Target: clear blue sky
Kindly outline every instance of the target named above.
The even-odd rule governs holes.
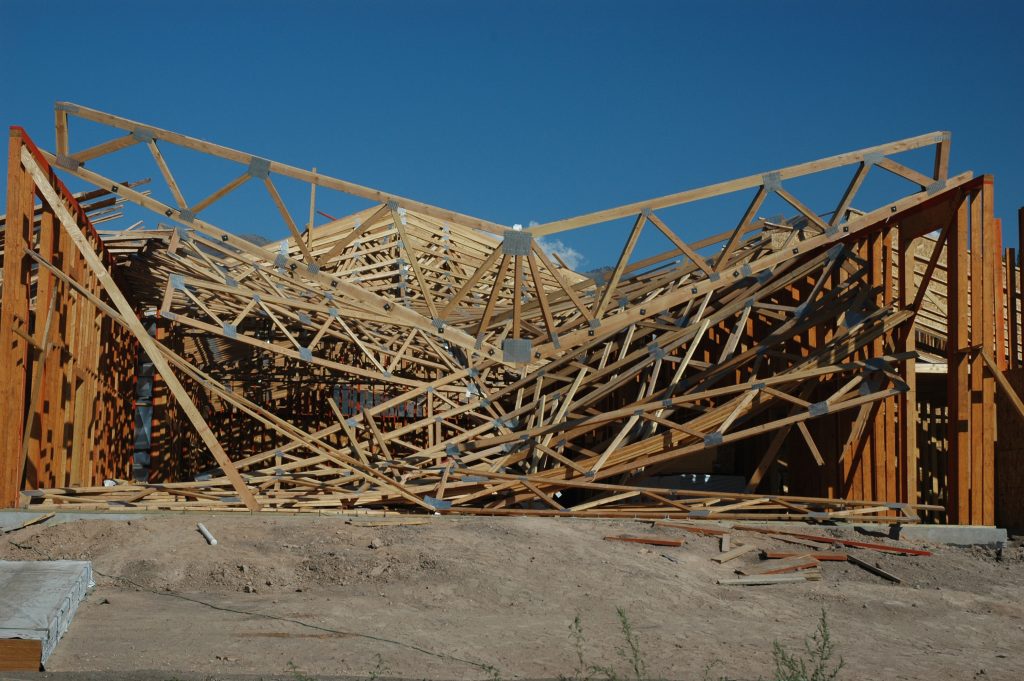
[[[22,125],[46,148],[52,148],[53,101],[68,100],[262,155],[503,223],[542,222],[935,130],[953,131],[952,171],[989,172],[996,176],[997,215],[1003,216],[1007,245],[1016,244],[1016,210],[1024,201],[1024,3],[1010,2],[496,2],[83,2],[0,0],[5,40],[0,56],[0,123]],[[583,269],[610,263],[624,235],[619,224],[561,236],[584,257]],[[284,236],[270,201],[211,216],[228,228]],[[738,211],[723,204],[693,210],[672,224],[691,240],[732,225]],[[194,202],[232,176],[197,166],[182,182]],[[816,210],[829,210],[835,199],[811,188],[805,199]],[[286,189],[294,213],[304,216],[304,200],[298,189]]]

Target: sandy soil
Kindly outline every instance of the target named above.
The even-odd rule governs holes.
[[[613,668],[622,676],[632,673],[618,651],[624,643],[615,608],[623,607],[637,635],[649,677],[671,679],[770,678],[772,641],[799,651],[824,607],[845,666],[840,679],[1018,679],[1024,677],[1024,549],[1014,543],[998,557],[993,550],[934,547],[932,557],[889,556],[861,550],[859,555],[904,579],[898,586],[845,563],[824,563],[822,581],[757,587],[720,587],[714,581],[758,560],[753,553],[721,566],[709,559],[719,552],[718,540],[636,522],[571,519],[432,517],[427,524],[391,527],[357,527],[338,517],[167,514],[126,521],[93,520],[24,529],[3,538],[0,559],[87,559],[93,561],[97,584],[47,666],[54,672],[118,673],[152,669],[138,679],[345,676],[445,679],[550,678],[573,674],[577,664],[569,627],[577,613],[582,624],[586,664]],[[623,533],[685,539],[681,548],[651,547],[603,540],[603,536]],[[732,540],[778,550],[800,549],[762,536],[736,532]],[[208,547],[194,527],[203,521],[221,543]]]

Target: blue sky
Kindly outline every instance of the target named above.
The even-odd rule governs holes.
[[[1016,245],[1016,208],[1024,204],[1024,52],[1022,3],[904,2],[429,2],[111,2],[101,3],[0,0],[0,24],[4,25],[0,122],[24,126],[44,147],[53,149],[53,101],[68,100],[371,186],[507,224],[543,222],[940,129],[953,131],[951,171],[992,172],[1007,244]],[[210,220],[233,230],[282,237],[286,232],[270,201],[254,190],[208,214]],[[734,225],[748,197],[690,207],[665,218],[691,241]],[[559,236],[582,256],[581,270],[612,263],[629,227],[619,222]],[[191,202],[203,197],[239,171],[182,157],[171,163]],[[159,177],[147,155],[110,160],[110,175]],[[800,196],[816,211],[833,208],[837,192],[809,185]],[[294,214],[304,216],[307,199],[300,187],[281,187]],[[322,206],[331,214],[363,206],[325,198]],[[98,131],[76,126],[72,139],[103,141]],[[645,241],[639,255],[666,246]]]

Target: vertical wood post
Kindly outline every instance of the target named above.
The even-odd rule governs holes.
[[[29,298],[30,271],[25,254],[25,247],[31,243],[34,220],[34,197],[32,181],[21,165],[20,157],[22,142],[20,130],[12,130],[9,140],[7,203],[3,271],[3,304],[0,308],[0,378],[0,450],[0,508],[17,507],[21,483],[25,394],[30,347],[25,339],[29,330]]]
[[[916,361],[912,357],[904,362],[903,378],[909,389],[900,396],[901,449],[903,454],[900,475],[901,488],[900,493],[900,501],[913,504],[918,502],[918,454],[917,437],[918,417],[916,379]],[[900,234],[898,270],[899,282],[899,302],[901,309],[905,309],[911,305],[917,293],[914,278],[917,238],[904,238]],[[901,351],[912,353],[916,350],[916,315],[904,328],[901,340]],[[944,243],[936,241],[935,248],[940,251]],[[921,286],[928,286],[928,281],[922,281]]]
[[[969,223],[969,195],[965,194],[960,200],[954,225],[949,234],[947,264],[948,339],[947,344],[947,393],[949,402],[948,473],[946,509],[948,523],[964,523],[969,515],[970,407],[968,391],[969,366],[968,343],[968,283],[970,260],[968,249]]]
[[[1017,349],[1018,349],[1019,332],[1017,320],[1017,300],[1018,296],[1015,249],[1009,247],[1006,251],[1004,267],[1005,271],[1006,291],[1007,295],[1006,306],[1007,336],[1007,357],[1009,369],[1015,369],[1019,366]]]
[[[1002,293],[1001,278],[996,274],[1000,266],[1001,232],[1000,225],[994,217],[993,177],[985,174],[980,192],[983,247],[983,301],[981,346],[996,362],[995,372],[1005,368],[1004,352],[1000,330],[1002,315]],[[982,370],[982,448],[978,456],[980,487],[976,491],[979,496],[979,514],[971,519],[972,524],[994,525],[994,448],[996,439],[995,378],[990,371]]]

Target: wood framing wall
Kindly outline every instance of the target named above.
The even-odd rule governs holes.
[[[1024,465],[1020,465],[1024,457],[1024,419],[1012,404],[1007,394],[1000,392],[997,397],[997,418],[998,430],[996,435],[994,472],[995,480],[995,523],[1000,526],[1018,530],[1024,528]],[[1018,395],[1024,394],[1024,367],[1007,371],[1005,375],[1009,383]]]
[[[134,383],[135,345],[131,336],[66,285],[65,278],[71,278],[98,296],[100,284],[88,271],[81,256],[60,227],[53,210],[44,200],[38,209],[35,184],[20,161],[23,147],[38,152],[20,129],[13,129],[9,140],[6,225],[4,234],[3,299],[0,308],[0,395],[0,432],[4,441],[0,454],[0,507],[16,506],[20,489],[96,485],[110,477],[123,477],[129,470],[133,429],[131,406]],[[86,224],[81,208],[51,171],[50,182],[61,189],[68,208]],[[91,227],[87,239],[96,253],[104,254],[104,246]]]
[[[759,442],[772,457],[779,450],[786,452],[786,476],[798,492],[839,498],[872,499],[893,503],[923,503],[947,506],[932,518],[952,523],[993,524],[995,520],[995,382],[993,365],[1003,372],[1020,348],[1019,316],[1011,315],[1014,269],[1003,268],[1009,254],[1002,250],[1001,223],[992,216],[992,177],[983,175],[954,192],[938,195],[934,200],[865,231],[849,242],[856,253],[872,265],[868,282],[879,306],[892,305],[917,312],[913,320],[889,340],[880,336],[862,355],[875,357],[889,341],[900,351],[917,351],[918,337],[949,333],[944,364],[924,364],[912,358],[903,365],[902,376],[908,387],[904,393],[865,405],[859,409],[807,424],[823,463],[818,465],[806,453],[807,441],[794,428]],[[929,307],[948,319],[948,328],[935,329],[935,319],[923,313],[927,294]],[[812,348],[815,336],[812,332],[807,339]]]
[[[1001,370],[1005,365],[1005,355],[994,351],[997,346],[995,316],[997,294],[995,282],[1000,282],[1002,241],[993,214],[993,182],[990,175],[972,182],[955,206],[955,219],[948,233],[948,300],[949,326],[947,355],[949,408],[949,498],[947,504],[947,517],[950,522],[965,524],[994,524],[994,435],[995,431],[994,382],[984,354],[996,355]],[[1002,296],[1002,286],[998,286],[998,298]]]
[[[997,393],[995,461],[995,522],[1000,526],[1019,530],[1024,528],[1024,421],[1024,415],[1014,403],[1013,397],[1005,389]],[[1005,296],[1006,349],[1008,370],[1004,373],[1006,382],[1016,395],[1024,395],[1024,334],[1022,308],[1022,285],[1020,256],[1024,251],[1010,248],[1005,250],[1003,260]],[[1018,210],[1019,244],[1024,244],[1024,206]]]

